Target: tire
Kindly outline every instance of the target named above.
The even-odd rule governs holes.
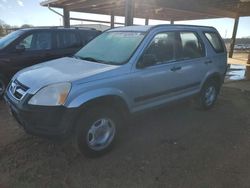
[[[114,112],[114,111],[108,108],[105,108],[97,106],[87,110],[86,110],[82,117],[80,117],[76,124],[74,143],[75,147],[79,151],[87,157],[92,158],[99,157],[105,154],[113,148],[117,135],[120,124],[120,120],[118,116]]]
[[[7,86],[7,82],[4,76],[0,75],[0,98],[1,100],[3,96],[6,88]]]
[[[211,109],[214,105],[217,99],[218,93],[219,95],[220,88],[220,84],[214,80],[213,79],[209,79],[211,80],[206,81],[201,90],[197,100],[198,106],[198,108],[203,110],[207,110]]]

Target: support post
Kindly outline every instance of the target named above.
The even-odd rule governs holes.
[[[115,20],[114,12],[112,10],[111,14],[110,27],[113,28],[114,28],[114,24]]]
[[[250,52],[248,55],[248,59],[245,73],[245,78],[246,80],[250,80]]]
[[[172,25],[174,24],[174,20],[172,18],[170,21],[171,26]]]
[[[147,17],[145,20],[145,25],[149,25],[149,19]]]
[[[125,26],[129,26],[133,25],[134,11],[134,0],[125,0]]]
[[[70,26],[70,16],[69,11],[64,8],[63,11],[63,24],[65,28],[69,28]]]
[[[237,32],[239,20],[239,17],[235,18],[234,26],[233,31],[233,32],[231,40],[229,54],[229,58],[232,58],[233,56],[233,54],[235,43]]]

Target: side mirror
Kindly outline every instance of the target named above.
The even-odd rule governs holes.
[[[138,65],[138,68],[143,68],[148,67],[154,65],[157,61],[156,56],[152,54],[144,54],[141,58]]]
[[[16,52],[20,52],[18,53],[23,52],[25,51],[25,47],[26,46],[22,45],[19,44],[18,46],[17,44],[15,48]]]

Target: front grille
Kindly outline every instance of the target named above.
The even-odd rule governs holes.
[[[15,80],[10,84],[9,91],[14,98],[18,100],[20,100],[26,95],[27,91],[29,88],[18,81],[16,80]]]

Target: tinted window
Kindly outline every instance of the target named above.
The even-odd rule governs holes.
[[[178,58],[183,59],[189,59],[203,57],[204,55],[204,51],[203,46],[199,40],[195,33],[191,32],[180,32],[180,35],[181,45],[179,49],[179,54]]]
[[[36,50],[47,50],[51,49],[51,41],[52,43],[51,37],[51,33],[49,32],[39,32],[29,35],[20,42],[19,45],[23,45],[27,51],[31,50],[29,51]]]
[[[224,48],[221,40],[217,33],[211,32],[205,32],[205,35],[208,40],[216,52],[219,53],[224,52]]]
[[[83,42],[85,43],[83,44],[86,44],[91,40],[96,37],[99,33],[98,31],[86,31],[82,30],[81,32],[81,30],[79,31]]]
[[[154,64],[159,64],[167,62],[175,59],[174,56],[174,49],[175,33],[173,32],[169,32],[165,33],[161,33],[156,35],[149,46],[146,50],[143,56],[148,55],[154,58],[155,60]]]
[[[63,49],[64,48],[73,48],[81,46],[81,43],[78,38],[75,32],[69,31],[70,32],[65,31],[63,32],[57,32],[56,35],[56,40],[57,48]]]
[[[32,40],[34,35],[32,35],[34,34],[30,35],[21,41],[20,45],[23,45],[26,49],[30,49],[31,48]]]

